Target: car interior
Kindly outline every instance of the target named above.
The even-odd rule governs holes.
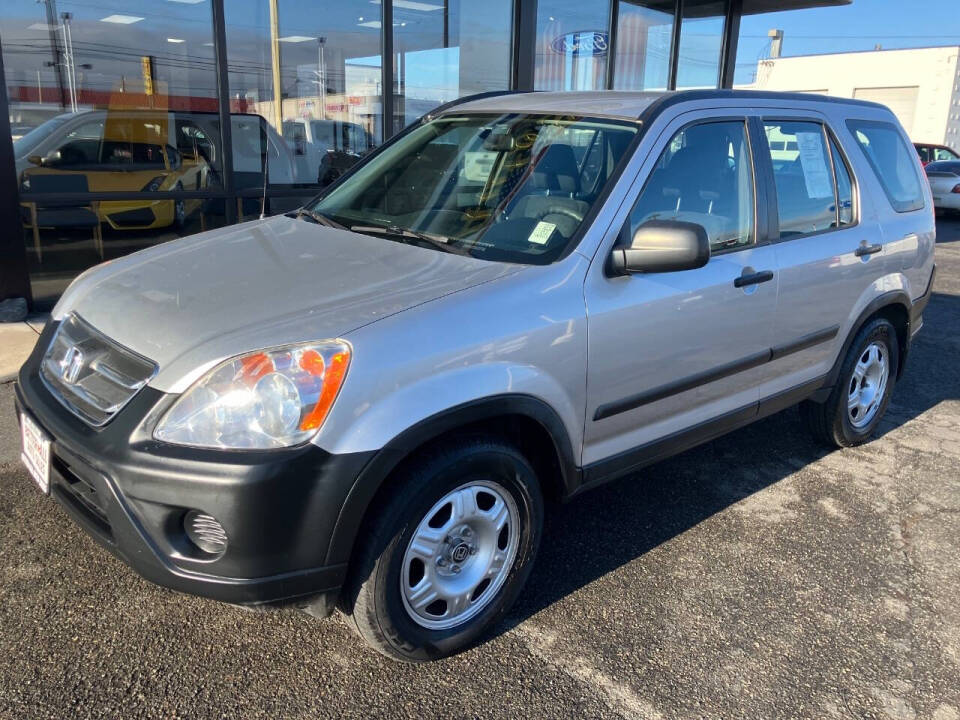
[[[696,223],[706,228],[713,252],[750,243],[750,229],[753,209],[752,190],[752,173],[743,122],[710,122],[692,126],[678,132],[661,155],[631,214],[631,232],[649,220],[677,220]]]
[[[340,212],[361,218],[433,235],[491,258],[501,254],[505,260],[515,255],[548,255],[565,247],[584,220],[637,131],[626,123],[584,122],[540,116],[507,116],[495,119],[441,122],[416,146],[392,163]]]

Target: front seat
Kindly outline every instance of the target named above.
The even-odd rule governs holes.
[[[561,235],[569,239],[589,210],[589,204],[579,199],[579,170],[572,148],[566,144],[551,144],[543,152],[522,190],[522,194],[507,213],[510,218],[528,218],[553,224]]]

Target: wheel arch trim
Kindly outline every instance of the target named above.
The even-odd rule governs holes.
[[[355,479],[340,510],[327,551],[326,564],[346,562],[352,557],[358,530],[371,504],[392,473],[412,452],[442,435],[479,422],[510,416],[522,416],[539,424],[551,438],[558,462],[562,497],[569,497],[581,484],[582,473],[576,462],[570,437],[558,413],[544,401],[534,396],[522,394],[504,394],[469,401],[442,411],[416,423],[395,437],[373,456]]]
[[[810,399],[819,402],[825,401],[837,383],[843,362],[856,335],[869,319],[886,308],[899,307],[904,311],[906,318],[906,336],[900,343],[901,356],[897,371],[897,379],[901,375],[907,350],[910,343],[912,318],[911,311],[914,304],[906,291],[902,289],[898,289],[881,294],[874,298],[864,307],[851,325],[833,365],[828,373],[823,386]]]

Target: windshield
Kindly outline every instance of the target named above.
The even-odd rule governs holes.
[[[14,154],[17,159],[25,157],[38,145],[55,130],[62,125],[74,115],[69,114],[63,114],[54,117],[34,128],[18,139],[13,142]]]
[[[546,265],[561,255],[610,180],[617,165],[638,130],[638,124],[581,117],[509,114],[501,115],[447,115],[418,127],[373,158],[353,175],[307,209],[355,231],[419,244],[484,259]]]

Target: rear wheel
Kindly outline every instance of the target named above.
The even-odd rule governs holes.
[[[468,438],[425,456],[394,480],[391,494],[377,511],[377,518],[362,532],[366,534],[345,593],[345,607],[358,633],[368,644],[389,657],[406,662],[420,662],[450,655],[471,645],[502,618],[519,593],[532,567],[542,529],[543,501],[533,469],[521,453],[509,444],[490,438]]]
[[[885,318],[874,318],[859,331],[851,344],[843,363],[837,383],[824,403],[806,401],[800,404],[801,415],[815,437],[825,443],[836,446],[852,446],[862,444],[869,439],[887,408],[899,366],[899,349],[895,327]]]

